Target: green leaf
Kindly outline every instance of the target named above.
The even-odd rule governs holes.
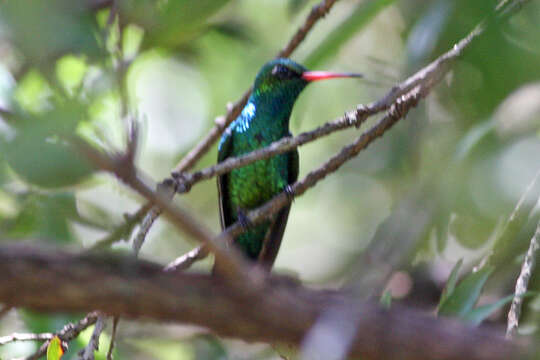
[[[43,63],[51,60],[66,53],[84,53],[91,56],[102,54],[96,38],[97,26],[93,13],[83,2],[67,0],[51,0],[47,1],[37,0],[13,1],[1,1],[0,8],[0,16],[2,16],[2,23],[6,23],[13,41],[17,47],[24,55],[27,60],[34,65]]]
[[[77,219],[78,213],[73,193],[64,193],[42,194],[30,193],[18,195],[17,200],[20,204],[20,210],[14,218],[7,221],[3,224],[1,233],[8,238],[36,238],[53,241],[57,243],[66,243],[74,240],[68,220]]]
[[[58,336],[54,336],[52,340],[50,342],[47,348],[47,360],[60,360],[64,353],[61,342],[60,338]]]
[[[493,313],[502,307],[511,302],[513,298],[513,294],[501,299],[493,303],[477,307],[471,310],[462,316],[463,319],[475,326],[479,325],[481,323]]]
[[[81,104],[70,103],[66,104],[60,104],[51,110],[41,114],[33,115],[24,114],[16,117],[17,121],[16,135],[9,139],[0,139],[0,149],[11,168],[27,182],[47,188],[54,188],[74,185],[80,182],[93,172],[93,167],[81,154],[74,149],[64,140],[65,136],[69,136],[74,133],[79,121],[84,115],[84,108]]]
[[[336,55],[340,47],[346,43],[350,39],[359,31],[365,27],[371,20],[385,8],[393,3],[396,0],[374,0],[360,3],[349,17],[345,20],[325,38],[322,42],[308,57],[304,62],[308,68],[313,68],[322,64],[332,56]]]
[[[454,156],[455,161],[461,161],[465,159],[478,148],[480,143],[488,137],[495,129],[495,122],[491,119],[486,121],[475,124],[462,138],[456,147],[456,152]]]
[[[392,300],[392,295],[390,291],[388,290],[386,290],[381,296],[379,303],[385,309],[390,309]]]
[[[441,298],[439,302],[439,308],[443,302],[444,303],[449,296],[451,296],[454,291],[457,280],[458,274],[463,262],[463,259],[460,259],[455,265],[452,270],[449,276],[448,280],[444,289],[441,295]]]
[[[476,303],[485,284],[494,269],[493,267],[488,266],[480,270],[465,277],[456,287],[451,295],[447,296],[445,300],[439,305],[438,314],[444,316],[453,316],[462,317],[471,310]]]
[[[161,46],[171,48],[175,48],[184,43],[191,40],[205,28],[208,23],[208,19],[230,1],[228,0],[201,0],[197,1],[187,0],[180,0],[161,2],[157,2],[153,0],[121,1],[122,13],[129,17],[130,20],[141,26],[146,30],[143,42],[143,48],[147,48],[153,46]]]
[[[288,3],[288,12],[290,16],[295,15],[307,5],[308,1],[309,0],[289,0]]]
[[[511,302],[514,297],[514,293],[507,296],[491,304],[487,304],[482,306],[477,307],[471,310],[462,317],[465,320],[475,326],[480,324],[493,313]],[[528,291],[522,295],[522,297],[533,296],[537,295],[538,293],[534,291]]]
[[[11,141],[7,150],[8,162],[13,170],[22,177],[25,181],[42,187],[53,188],[69,186],[74,185],[80,182],[93,172],[92,168],[85,158],[84,158],[65,143],[59,142],[48,143],[45,139],[35,139],[23,136],[17,136],[14,141]]]

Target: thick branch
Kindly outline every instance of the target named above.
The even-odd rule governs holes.
[[[448,319],[436,319],[418,312],[397,307],[390,311],[385,311],[375,304],[351,302],[346,293],[309,289],[282,278],[272,278],[258,291],[239,291],[225,285],[214,277],[207,275],[163,272],[161,266],[127,257],[107,257],[91,255],[72,255],[57,250],[47,251],[21,246],[0,246],[0,302],[14,306],[22,306],[43,311],[84,311],[97,308],[107,313],[128,318],[140,318],[196,324],[210,328],[217,334],[252,341],[281,342],[299,344],[305,334],[328,304],[342,303],[345,307],[351,303],[350,316],[358,319],[358,335],[353,343],[352,354],[374,360],[398,358],[405,360],[435,359],[440,360],[460,359],[479,360],[518,359],[526,354],[526,347],[515,342],[505,341],[503,337],[489,330],[469,327]]]

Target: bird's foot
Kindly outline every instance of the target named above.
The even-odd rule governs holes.
[[[284,191],[287,197],[291,202],[294,201],[295,193],[294,195],[294,190],[291,185],[287,185],[284,189]]]
[[[238,221],[242,228],[245,230],[249,229],[253,225],[249,219],[246,213],[242,210],[238,210],[237,213]]]

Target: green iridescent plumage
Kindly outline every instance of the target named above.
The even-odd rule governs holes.
[[[289,119],[295,102],[298,96],[309,82],[328,78],[358,76],[354,74],[336,74],[317,72],[307,72],[304,67],[288,59],[278,59],[269,62],[262,67],[255,80],[252,94],[242,112],[229,126],[224,133],[219,144],[218,153],[218,163],[230,157],[236,157],[267,146],[273,142],[290,135],[289,128]],[[269,159],[259,160],[242,168],[234,169],[229,173],[218,177],[221,223],[224,229],[240,219],[246,212],[263,204],[295,182],[298,176],[298,152],[294,150],[284,154],[277,155]],[[265,222],[249,228],[235,239],[235,243],[239,246],[247,257],[253,260],[257,260],[267,268],[271,267],[277,255],[291,206],[287,206]]]

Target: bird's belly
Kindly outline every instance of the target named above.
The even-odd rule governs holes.
[[[288,177],[287,155],[279,155],[272,158],[258,161],[244,167],[231,171],[228,177],[230,202],[234,216],[238,210],[247,210],[261,205],[283,190],[288,183],[287,181]]]

